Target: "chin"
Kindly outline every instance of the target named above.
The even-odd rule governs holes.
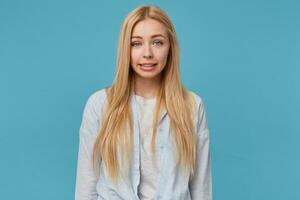
[[[154,78],[159,75],[159,72],[142,72],[144,71],[140,72],[139,71],[138,76],[140,76],[141,78],[150,79]]]
[[[159,75],[157,74],[141,74],[139,75],[141,78],[150,79],[154,78]]]

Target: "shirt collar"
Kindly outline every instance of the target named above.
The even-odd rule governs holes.
[[[137,103],[138,103],[136,99],[135,95],[131,95],[131,107],[133,112],[136,113],[137,113],[138,109],[137,108]],[[166,109],[164,108],[166,107],[162,107],[161,109],[159,118],[158,123],[160,123],[160,122],[164,117],[167,113]]]

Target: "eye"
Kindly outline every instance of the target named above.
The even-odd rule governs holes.
[[[153,42],[159,46],[163,45],[163,42],[161,41],[155,41]]]
[[[133,46],[137,46],[141,44],[140,42],[132,42],[131,45],[131,46],[135,47]]]

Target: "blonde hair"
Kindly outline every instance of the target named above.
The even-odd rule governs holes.
[[[161,86],[157,98],[153,121],[151,146],[153,155],[155,155],[155,143],[157,135],[158,118],[162,107],[165,108],[170,119],[170,124],[171,132],[175,142],[177,150],[177,160],[180,164],[181,168],[186,170],[192,176],[194,172],[196,155],[196,150],[195,127],[193,121],[195,102],[193,96],[183,86],[180,81],[179,64],[179,47],[177,42],[175,30],[171,21],[168,17],[166,13],[157,6],[147,6],[143,5],[138,7],[128,14],[122,25],[119,40],[116,75],[114,82],[111,87],[106,90],[108,103],[101,122],[101,127],[95,142],[93,152],[93,162],[94,164],[101,159],[104,163],[112,180],[115,181],[119,178],[120,163],[118,163],[118,151],[122,152],[122,159],[126,156],[125,165],[131,163],[133,148],[133,137],[132,114],[130,103],[131,96],[134,91],[134,72],[130,65],[131,36],[134,26],[140,21],[147,19],[154,19],[160,22],[166,27],[169,39],[170,47],[166,65],[162,72]]]

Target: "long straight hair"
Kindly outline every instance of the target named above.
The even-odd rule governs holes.
[[[107,96],[107,105],[101,123],[101,127],[95,142],[93,152],[93,164],[103,161],[110,177],[114,182],[117,181],[120,174],[120,159],[124,159],[121,164],[123,169],[125,163],[127,169],[132,160],[133,146],[133,134],[132,111],[130,105],[130,99],[134,92],[135,76],[133,69],[130,65],[131,41],[131,36],[134,26],[139,22],[146,19],[153,19],[163,24],[167,30],[170,47],[165,68],[162,71],[162,77],[153,119],[151,148],[154,156],[155,154],[158,120],[161,109],[165,108],[170,119],[170,129],[176,145],[177,153],[177,162],[182,170],[190,175],[194,174],[196,151],[195,125],[193,119],[195,108],[195,101],[191,93],[186,90],[181,83],[180,79],[179,60],[179,46],[177,40],[176,33],[172,23],[166,13],[157,6],[148,6],[142,5],[130,12],[126,17],[122,25],[119,37],[119,41],[116,73],[114,83],[106,90]],[[122,152],[122,156],[118,156],[118,152]]]

